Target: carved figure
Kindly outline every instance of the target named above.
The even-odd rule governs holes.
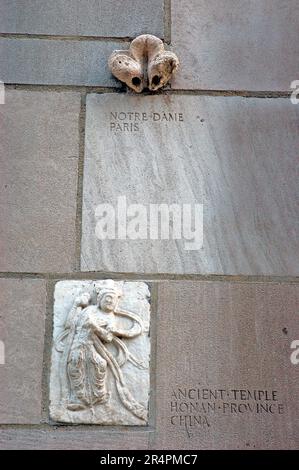
[[[121,368],[128,361],[138,368],[145,368],[147,367],[131,354],[126,345],[122,340],[136,337],[143,332],[143,325],[141,319],[133,313],[121,310],[118,305],[123,292],[113,280],[106,280],[97,282],[95,287],[96,295],[96,305],[91,305],[91,297],[90,293],[84,293],[77,297],[65,323],[63,332],[59,335],[55,342],[56,350],[61,353],[60,366],[61,403],[70,411],[78,411],[87,408],[93,409],[96,404],[103,404],[109,402],[110,393],[107,387],[107,370],[109,367],[115,381],[117,392],[122,403],[129,411],[142,420],[147,421],[147,411],[132,395],[125,383]],[[133,322],[131,328],[124,329],[117,326],[117,316],[125,317]],[[117,351],[116,356],[107,348],[107,344],[113,344]]]
[[[108,62],[110,70],[114,76],[136,92],[140,94],[147,85],[151,91],[156,91],[166,85],[170,80],[172,76],[177,70],[179,66],[179,61],[176,55],[170,51],[165,51],[164,43],[158,38],[152,35],[146,34],[134,39],[131,44],[129,50],[117,50],[112,53]]]

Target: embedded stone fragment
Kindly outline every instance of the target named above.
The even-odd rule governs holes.
[[[166,51],[162,40],[152,35],[147,34],[139,36],[132,41],[129,50],[117,50],[112,53],[109,59],[109,68],[114,76],[136,92],[141,93],[147,85],[151,91],[156,91],[166,85],[170,80],[172,76],[177,70],[179,66],[179,61],[176,55],[170,51]]]
[[[142,282],[128,282],[108,280],[100,281],[64,281],[57,283],[55,291],[54,322],[54,340],[53,344],[50,389],[50,415],[53,420],[68,423],[112,424],[125,425],[146,425],[148,420],[150,340],[149,335],[150,314],[149,301],[150,294],[148,286]]]

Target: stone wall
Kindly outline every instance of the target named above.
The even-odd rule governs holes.
[[[154,0],[40,1],[0,0],[0,80],[5,83],[5,103],[0,105],[1,178],[0,187],[1,276],[0,341],[5,353],[0,364],[0,448],[87,449],[166,449],[297,448],[299,443],[298,414],[298,363],[291,360],[292,344],[299,339],[298,323],[298,181],[296,177],[299,106],[291,102],[291,83],[299,78],[297,50],[299,7],[297,0]],[[62,280],[94,280],[107,278],[146,281],[151,289],[152,341],[150,416],[148,426],[123,426],[61,425],[49,419],[49,380],[53,325],[53,303],[55,283]],[[124,240],[99,242],[94,235],[94,205],[115,201],[124,194],[131,203],[202,203],[204,212],[204,246],[198,251],[186,251],[175,241]],[[158,95],[133,96],[109,72],[106,61],[113,49],[126,49],[132,39],[143,32],[159,36],[180,58],[181,68],[173,82]],[[167,112],[172,122],[143,122],[137,132],[108,133],[112,114],[118,111],[161,116]],[[183,115],[176,123],[175,113]]]

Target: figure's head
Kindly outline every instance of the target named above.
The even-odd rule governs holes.
[[[97,301],[98,306],[104,311],[109,312],[114,311],[116,308],[120,297],[121,297],[122,293],[116,283],[112,280],[104,280],[106,281],[101,281],[96,285]]]
[[[118,301],[118,297],[116,293],[112,292],[107,292],[98,297],[98,300],[100,308],[104,311],[114,311],[117,305]]]

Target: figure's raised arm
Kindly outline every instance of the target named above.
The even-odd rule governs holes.
[[[139,336],[143,331],[144,330],[144,326],[141,318],[137,315],[131,312],[127,311],[123,309],[117,308],[117,310],[115,310],[115,314],[121,316],[125,317],[129,319],[133,322],[133,326],[129,329],[113,328],[112,331],[113,332],[115,336],[126,338],[131,338]]]
[[[65,321],[63,331],[56,337],[55,342],[55,349],[59,352],[63,352],[64,348],[64,342],[68,335],[72,327],[78,312],[78,309],[81,310],[89,304],[90,300],[90,294],[86,292],[76,297],[72,307]]]
[[[88,292],[84,292],[75,298],[73,306],[66,320],[65,325],[65,329],[67,329],[71,327],[73,319],[74,319],[76,315],[78,310],[76,309],[80,308],[81,310],[89,305],[91,296]]]

